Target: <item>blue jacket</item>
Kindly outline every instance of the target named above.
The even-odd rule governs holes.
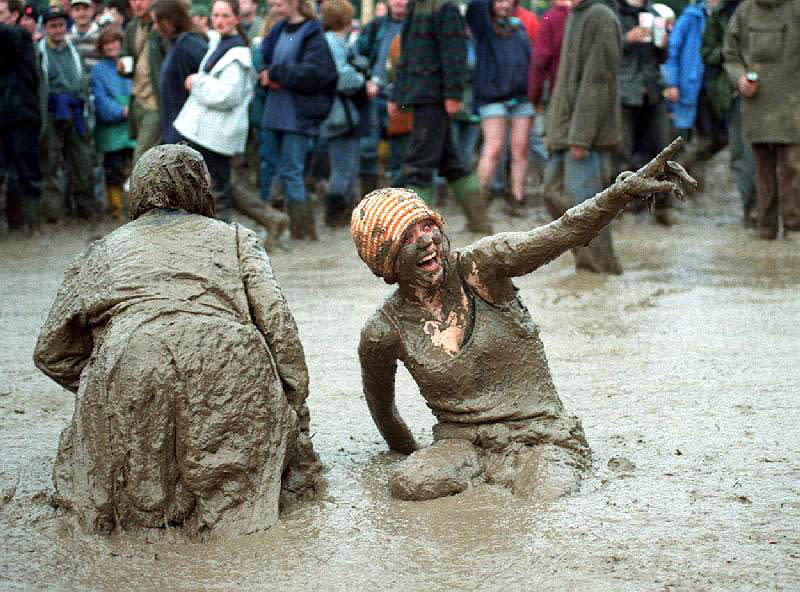
[[[662,68],[667,87],[678,87],[680,96],[679,101],[671,105],[675,127],[681,129],[692,128],[695,119],[698,97],[703,81],[704,66],[701,50],[706,20],[706,14],[702,4],[688,5],[679,17],[669,38],[668,57]]]
[[[115,60],[108,58],[103,58],[92,69],[90,75],[90,84],[94,100],[96,119],[95,140],[98,151],[103,152],[115,151],[134,147],[134,143],[129,137],[128,123],[124,115],[124,109],[128,106],[131,92],[131,79],[122,77],[117,70]]]
[[[305,26],[298,53],[290,62],[272,65],[272,59],[277,42],[286,24],[283,20],[276,24],[262,43],[263,69],[268,69],[270,80],[280,83],[282,87],[290,92],[294,103],[298,126],[302,132],[314,133],[320,122],[326,118],[330,110],[336,93],[337,75],[335,65],[321,26],[318,21],[311,21],[309,28]]]
[[[514,98],[527,101],[528,72],[531,55],[530,42],[525,28],[520,21],[517,27],[508,37],[498,35],[494,30],[490,13],[488,0],[472,0],[467,10],[466,19],[476,43],[476,62],[473,81],[474,99],[477,106],[503,101]]]

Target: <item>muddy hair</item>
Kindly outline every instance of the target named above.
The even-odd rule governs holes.
[[[240,13],[240,9],[238,0],[214,0],[211,4],[211,11],[213,14],[213,6],[218,2],[223,2],[228,5],[235,16],[239,19]],[[242,26],[240,21],[236,26],[236,30],[238,34],[242,39],[245,45],[248,47],[250,46],[250,41],[249,37]]]
[[[168,144],[154,147],[144,153],[136,163],[131,176],[131,191],[129,201],[129,216],[133,220],[153,209],[161,208],[180,209],[192,213],[210,217],[216,216],[214,202],[211,192],[211,183],[208,170],[201,154],[189,146],[178,144]]]
[[[167,20],[174,26],[175,30],[174,35],[176,37],[186,32],[198,32],[192,21],[188,10],[185,3],[180,0],[155,0],[150,8],[150,13],[154,15],[156,21]]]

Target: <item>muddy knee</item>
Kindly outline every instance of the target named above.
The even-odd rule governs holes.
[[[392,496],[404,500],[424,500],[456,494],[461,492],[480,481],[481,470],[479,458],[475,448],[469,441],[454,439],[446,439],[435,442],[431,447],[417,451],[404,460],[390,479],[390,488]]]
[[[582,472],[573,452],[562,447],[551,445],[542,445],[538,446],[528,446],[519,451],[515,463],[515,476],[512,487],[514,495],[533,498],[544,501],[554,500],[577,490],[579,486]]]

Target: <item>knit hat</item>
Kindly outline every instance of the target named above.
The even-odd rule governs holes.
[[[39,16],[39,11],[35,3],[31,0],[30,0],[24,4],[23,15],[31,18],[34,20],[38,20]]]
[[[369,193],[354,209],[351,220],[351,232],[359,255],[375,275],[382,277],[389,284],[396,282],[394,261],[402,245],[402,240],[406,231],[420,221],[430,219],[441,228],[445,225],[442,218],[411,190],[403,188],[383,188]]]

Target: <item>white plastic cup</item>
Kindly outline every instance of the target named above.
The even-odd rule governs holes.
[[[122,66],[122,73],[127,75],[133,73],[134,59],[132,56],[124,56],[119,59]]]
[[[639,26],[643,28],[647,31],[647,35],[645,39],[642,40],[645,42],[653,42],[653,36],[654,16],[651,12],[639,12]]]

